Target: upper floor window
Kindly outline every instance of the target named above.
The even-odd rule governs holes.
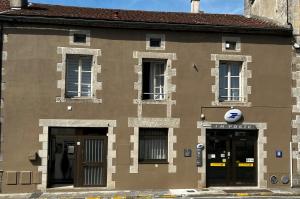
[[[77,45],[86,46],[90,46],[90,31],[86,30],[70,30],[70,45]]]
[[[220,102],[227,101],[242,101],[241,82],[241,73],[242,63],[240,62],[236,62],[222,61],[221,63],[220,61],[219,72],[219,100]]]
[[[74,34],[73,39],[74,43],[86,43],[86,35],[84,34]]]
[[[145,100],[151,99],[152,100],[165,100],[166,96],[165,81],[166,75],[165,77],[166,71],[166,62],[163,60],[157,60],[145,59],[147,60],[143,60],[142,71],[142,89],[143,87],[142,99]]]
[[[222,51],[227,52],[240,52],[241,50],[241,41],[239,37],[222,37]]]
[[[166,128],[140,128],[139,131],[139,162],[142,163],[167,163],[168,161],[168,129]]]
[[[84,97],[88,98],[92,97],[92,56],[84,55],[67,55],[66,62],[66,97],[69,98],[77,98]]]
[[[165,35],[161,34],[147,34],[146,37],[146,49],[149,50],[165,50]]]
[[[236,50],[236,42],[232,41],[226,41],[225,44],[225,49],[228,50]]]

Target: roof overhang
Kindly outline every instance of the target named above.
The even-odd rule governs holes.
[[[277,28],[257,28],[241,26],[222,26],[218,25],[196,24],[186,24],[166,23],[144,22],[123,21],[113,20],[97,20],[93,19],[71,18],[49,17],[34,16],[30,16],[0,15],[0,22],[5,23],[33,23],[37,24],[58,25],[69,25],[73,26],[94,27],[120,28],[127,29],[140,29],[163,30],[185,31],[202,32],[217,32],[232,33],[255,34],[282,35],[283,36],[292,36],[293,32],[292,28],[287,27]]]

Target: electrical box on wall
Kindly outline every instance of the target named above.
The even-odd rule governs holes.
[[[184,157],[191,157],[192,155],[192,150],[190,149],[184,149]]]

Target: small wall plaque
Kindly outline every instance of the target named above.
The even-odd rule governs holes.
[[[184,149],[184,157],[192,157],[192,150],[190,149]]]

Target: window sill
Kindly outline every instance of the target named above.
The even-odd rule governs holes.
[[[89,97],[85,97],[71,98],[57,97],[56,100],[56,102],[60,102],[75,103],[98,103],[98,104],[102,103],[102,99],[100,99],[93,97],[95,98]]]
[[[225,50],[224,48],[223,52],[234,53],[240,53],[242,51],[240,50]]]
[[[163,47],[147,47],[146,50],[150,50],[159,51],[163,51],[166,49]]]
[[[236,106],[249,107],[251,106],[251,102],[234,101],[226,101],[222,102],[216,101],[211,105],[218,106]]]
[[[141,165],[145,164],[143,165],[150,164],[170,164],[166,161],[167,162],[162,161],[164,162],[156,161],[143,161],[138,163]]]
[[[151,100],[141,100],[141,103],[144,104],[167,104],[167,100],[155,100],[149,99]]]

